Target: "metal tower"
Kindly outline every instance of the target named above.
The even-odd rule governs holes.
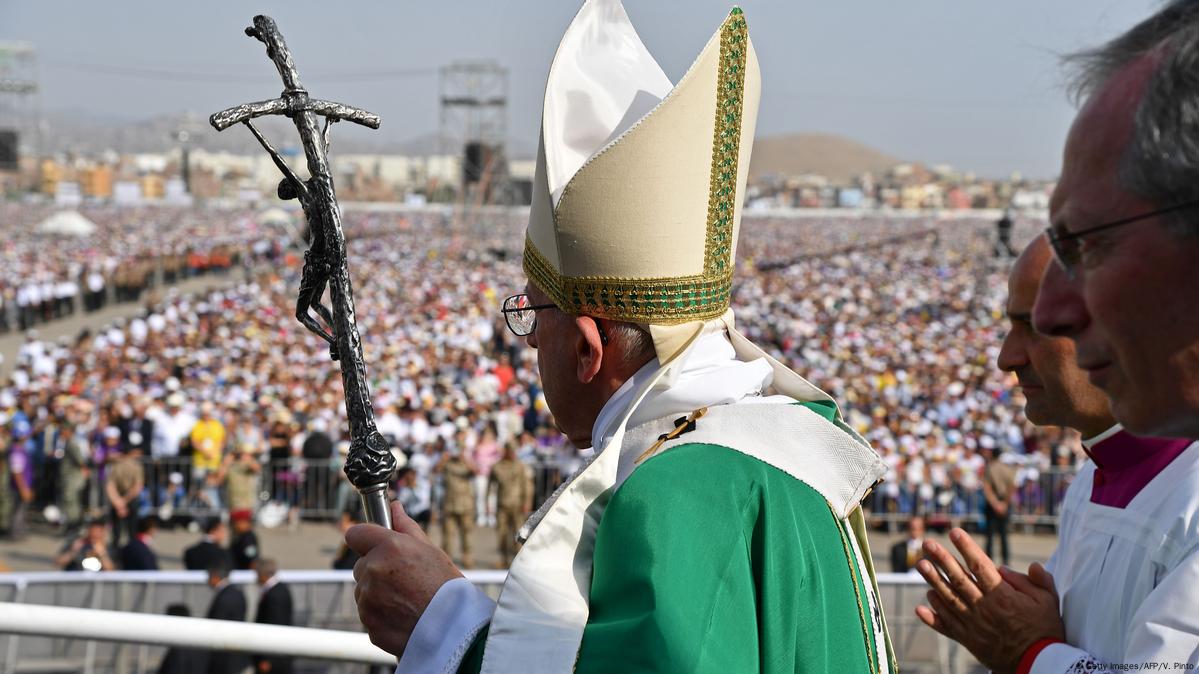
[[[16,169],[15,162],[17,156],[35,157],[40,149],[40,102],[35,49],[31,44],[22,42],[0,41],[0,171]]]
[[[462,61],[443,67],[440,71],[440,121],[439,152],[444,155],[456,155],[462,157],[462,171],[460,201],[466,206],[508,203],[510,194],[505,146],[507,135],[508,70],[493,61]]]

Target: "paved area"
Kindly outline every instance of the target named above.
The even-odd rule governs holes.
[[[295,528],[259,529],[258,534],[264,555],[278,559],[283,569],[328,569],[342,542],[341,534],[332,523],[308,521],[299,523]],[[15,571],[46,571],[54,569],[53,559],[66,540],[55,533],[36,528],[21,542],[0,541],[0,569]],[[1012,566],[1018,570],[1026,570],[1031,561],[1046,561],[1056,542],[1056,538],[1049,535],[1012,534],[1011,539],[1013,553]],[[182,550],[200,539],[200,534],[181,529],[161,531],[154,542],[162,568],[182,569]],[[491,528],[476,528],[472,539],[478,568],[501,568],[496,532]],[[890,570],[888,550],[902,536],[883,533],[871,533],[871,544],[877,570],[882,573]],[[434,525],[430,535],[436,543],[441,543],[439,528]],[[937,539],[949,545],[942,535]]]

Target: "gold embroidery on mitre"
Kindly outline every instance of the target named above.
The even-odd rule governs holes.
[[[594,315],[615,320],[645,323],[670,324],[715,318],[723,314],[729,307],[733,274],[733,236],[738,195],[737,191],[745,70],[749,46],[747,25],[741,9],[734,8],[721,27],[716,113],[713,139],[703,272],[698,275],[658,278],[624,278],[600,276],[572,277],[562,275],[539,251],[530,238],[526,237],[522,267],[530,279],[567,313]]]
[[[717,89],[718,100],[713,142],[704,275],[710,277],[714,276],[733,275],[731,261],[737,190],[745,69],[749,44],[747,26],[743,13],[739,8],[734,8],[721,30],[721,53]]]

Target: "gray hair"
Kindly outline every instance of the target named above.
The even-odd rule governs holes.
[[[256,560],[255,565],[255,570],[258,575],[263,578],[269,578],[277,573],[278,569],[278,565],[275,559],[262,557]]]
[[[1066,56],[1063,61],[1072,72],[1069,87],[1071,96],[1077,104],[1094,95],[1119,71],[1141,58],[1156,52],[1161,58],[1146,86],[1135,116],[1132,138],[1120,161],[1119,178],[1124,187],[1133,193],[1164,207],[1199,200],[1199,0],[1172,0],[1155,14],[1106,44]],[[1199,222],[1194,211],[1182,211],[1171,218],[1172,229],[1181,234],[1199,235]]]
[[[630,366],[635,365],[640,365],[652,358],[655,352],[652,337],[647,329],[638,324],[626,322],[614,322],[609,331],[609,338],[619,342],[621,346],[623,363]]]

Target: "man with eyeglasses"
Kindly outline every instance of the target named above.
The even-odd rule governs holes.
[[[1046,269],[1055,265],[1047,238],[1041,235],[1021,255],[1012,270],[1009,285],[1008,314],[1012,324],[998,357],[999,368],[1016,374],[1026,399],[1026,417],[1035,424],[1065,426],[1080,431],[1088,458],[1069,488],[1062,505],[1058,547],[1046,565],[1032,564],[1027,575],[1001,568],[960,528],[948,535],[963,559],[961,563],[944,546],[926,540],[925,557],[915,568],[930,583],[929,605],[916,608],[917,616],[930,627],[962,644],[992,671],[1051,672],[1089,671],[1103,663],[1186,662],[1194,656],[1199,628],[1199,586],[1192,582],[1194,562],[1185,563],[1185,551],[1199,549],[1199,528],[1186,526],[1196,512],[1183,506],[1181,517],[1173,511],[1199,489],[1199,444],[1188,440],[1133,436],[1113,420],[1106,397],[1074,362],[1074,344],[1067,338],[1034,333],[1030,317]],[[1168,559],[1173,566],[1157,566]]]
[[[1037,333],[1074,341],[1076,365],[1110,398],[1112,415],[1132,433],[1164,437],[1125,443],[1121,451],[1096,456],[1097,470],[1084,470],[1077,479],[1091,490],[1087,501],[1073,484],[1063,509],[1062,541],[1049,572],[1036,566],[1026,575],[995,566],[960,534],[953,540],[966,557],[969,574],[942,550],[939,573],[926,568],[933,610],[920,609],[921,619],[949,633],[964,633],[993,651],[1021,627],[1042,626],[1023,635],[1041,637],[1026,648],[1027,638],[992,666],[996,672],[1068,673],[1145,670],[1186,671],[1199,666],[1199,443],[1167,439],[1172,435],[1199,437],[1199,133],[1194,112],[1199,106],[1199,0],[1177,0],[1109,44],[1071,58],[1080,68],[1075,91],[1087,99],[1067,138],[1062,174],[1051,202],[1051,226],[1046,235],[1055,256],[1042,277],[1032,318]],[[1064,632],[1052,624],[1059,603]]]
[[[733,9],[678,86],[672,86],[638,38],[619,0],[587,0],[559,45],[546,90],[539,158],[524,253],[525,291],[503,302],[508,327],[535,348],[546,401],[559,428],[577,448],[593,448],[592,458],[522,526],[523,546],[513,561],[497,604],[469,584],[401,511],[393,508],[398,533],[365,524],[347,532],[347,543],[364,556],[355,568],[359,613],[374,643],[400,657],[398,672],[596,673],[607,672],[893,672],[896,668],[881,611],[860,503],[886,470],[879,456],[843,422],[832,399],[739,334],[729,308],[737,237],[761,78],[742,11]]]
[[[1078,364],[1111,399],[1113,414],[1130,432],[1149,435],[1199,438],[1199,122],[1195,110],[1199,110],[1199,1],[1177,0],[1112,43],[1075,58],[1081,72],[1075,90],[1087,99],[1070,132],[1065,150],[1062,174],[1051,202],[1050,239],[1059,263],[1046,273],[1034,318],[1038,331],[1071,338],[1076,344]]]

